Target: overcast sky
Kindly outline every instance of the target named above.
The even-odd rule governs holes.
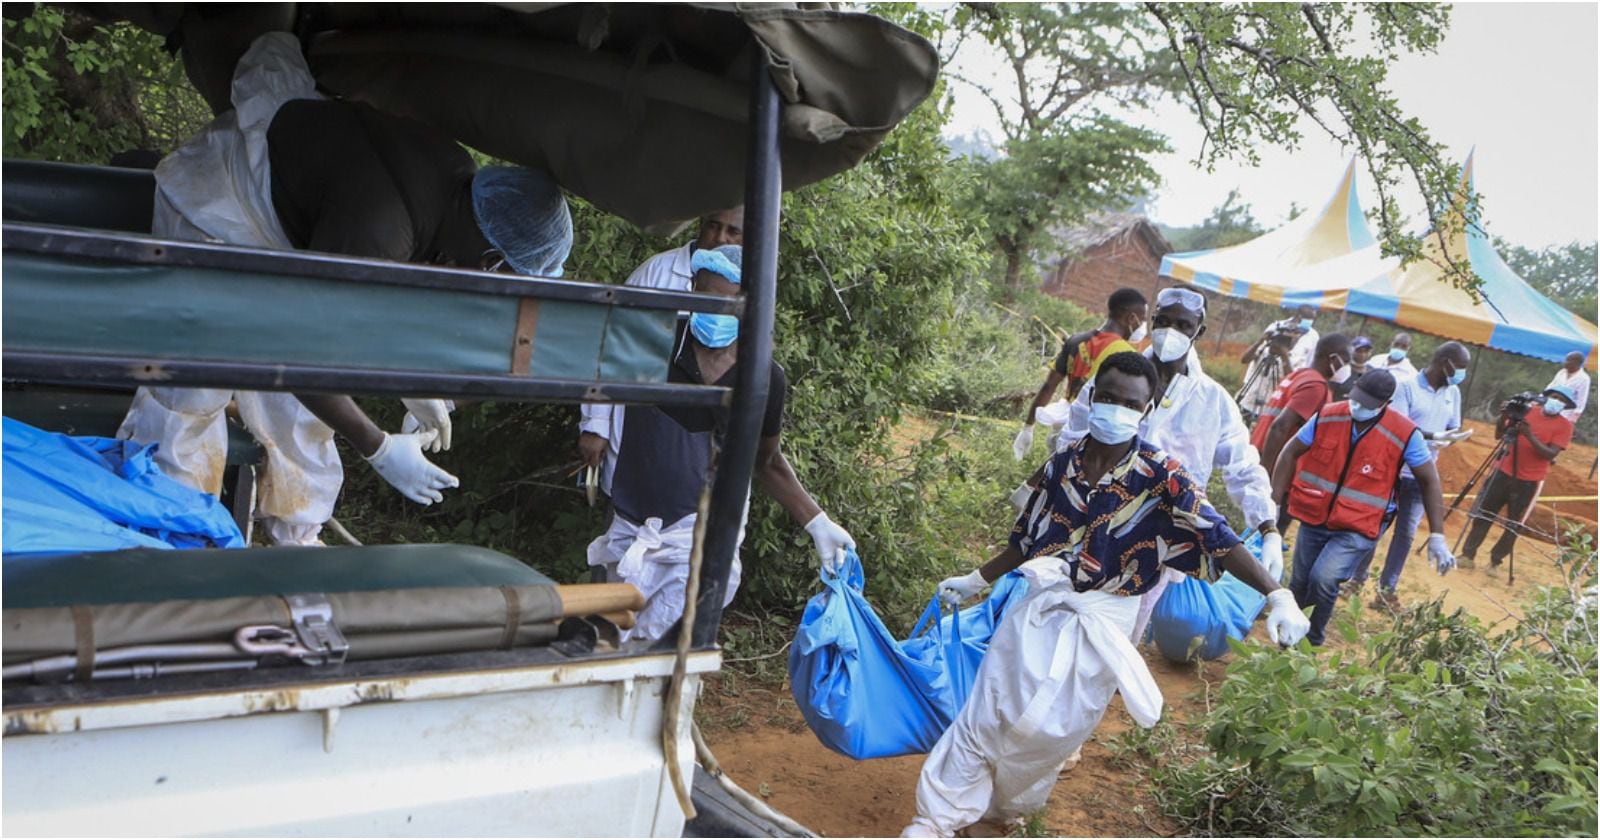
[[[1437,54],[1407,57],[1390,69],[1390,87],[1407,113],[1418,118],[1459,162],[1475,146],[1476,186],[1485,199],[1484,222],[1490,233],[1532,248],[1596,240],[1600,107],[1597,13],[1596,4],[1455,4],[1449,32]],[[1285,221],[1292,203],[1315,210],[1329,197],[1350,154],[1313,125],[1301,127],[1305,140],[1297,152],[1263,149],[1259,166],[1220,164],[1211,174],[1192,166],[1202,136],[1194,116],[1174,103],[1147,112],[1138,120],[1167,134],[1174,153],[1157,158],[1157,167],[1165,182],[1149,212],[1158,221],[1178,227],[1198,223],[1236,187],[1265,227]],[[978,127],[1000,137],[990,104],[958,81],[951,86],[957,100],[949,133],[966,134]],[[956,65],[973,76],[1002,71],[1000,63],[977,54],[969,42]],[[1414,194],[1405,194],[1401,206],[1413,219],[1421,217],[1421,202]],[[1364,180],[1360,193],[1364,208],[1374,207],[1376,196]]]

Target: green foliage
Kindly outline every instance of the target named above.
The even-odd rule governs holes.
[[[1123,754],[1142,753],[1153,764],[1152,777],[1163,807],[1192,833],[1211,836],[1264,835],[1594,835],[1596,828],[1596,679],[1593,604],[1578,593],[1594,582],[1592,545],[1575,543],[1565,557],[1581,562],[1568,586],[1543,589],[1523,622],[1496,635],[1462,611],[1446,612],[1440,600],[1418,606],[1396,618],[1391,629],[1363,640],[1352,621],[1342,625],[1347,642],[1363,644],[1340,651],[1282,650],[1235,642],[1235,659],[1204,723],[1204,746],[1175,747],[1171,729],[1134,736],[1121,747]]]
[[[1254,217],[1250,205],[1241,201],[1241,197],[1236,189],[1230,191],[1222,203],[1213,209],[1208,217],[1197,226],[1186,228],[1161,228],[1175,252],[1180,252],[1221,248],[1241,243],[1259,236],[1264,230]]]
[[[181,63],[162,49],[162,39],[129,25],[100,26],[84,15],[39,3],[28,16],[4,21],[3,89],[0,93],[5,115],[3,150],[5,156],[87,163],[106,163],[113,154],[139,147],[165,154],[205,125],[212,114],[186,81]]]

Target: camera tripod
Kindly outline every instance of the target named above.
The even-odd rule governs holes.
[[[1251,365],[1252,371],[1238,391],[1234,394],[1234,400],[1242,412],[1254,419],[1255,413],[1243,404],[1246,395],[1250,394],[1259,380],[1270,370],[1271,381],[1275,383],[1282,377],[1278,375],[1283,366],[1282,360],[1270,352],[1270,348],[1263,348]]]
[[[1456,510],[1473,489],[1499,462],[1509,450],[1512,460],[1513,475],[1517,472],[1518,460],[1518,452],[1514,444],[1515,436],[1509,433],[1509,429],[1501,438],[1491,452],[1478,466],[1462,489],[1451,503],[1444,515],[1445,521]],[[1469,510],[1468,525],[1460,532],[1451,553],[1459,552],[1470,528],[1470,520],[1476,516],[1473,510]],[[1515,550],[1507,557],[1508,567],[1508,584],[1515,582]],[[1492,518],[1504,527],[1520,527],[1520,522],[1513,522],[1496,515]],[[1482,497],[1476,499],[1472,508],[1481,510]],[[1530,508],[1536,499],[1529,502]]]

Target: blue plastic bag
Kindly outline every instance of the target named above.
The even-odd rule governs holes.
[[[1151,613],[1149,631],[1162,655],[1170,661],[1179,663],[1201,659],[1210,660],[1218,658],[1228,651],[1227,638],[1243,640],[1265,604],[1265,596],[1231,574],[1225,573],[1214,585],[1190,576],[1168,586]],[[1246,542],[1246,546],[1259,560],[1261,539],[1258,533]]]
[[[841,573],[821,572],[825,589],[808,602],[789,654],[791,693],[811,729],[825,746],[851,758],[862,759],[923,753],[931,749],[965,703],[974,674],[1001,615],[1027,585],[1019,579],[1002,578],[987,601],[934,621],[941,611],[937,596],[930,603],[909,640],[897,642],[862,595],[864,577],[858,557],[851,550]]]
[[[229,514],[213,496],[195,491],[162,474],[153,459],[155,447],[101,437],[75,437],[43,431],[11,418],[3,418],[3,498],[0,502],[0,550],[7,554],[97,551],[144,547],[157,548],[244,547],[243,536]]]

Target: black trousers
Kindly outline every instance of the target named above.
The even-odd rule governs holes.
[[[1503,518],[1520,523],[1535,500],[1541,482],[1518,479],[1495,469],[1486,483],[1478,506],[1473,516],[1463,549],[1464,556],[1473,557],[1486,535],[1491,523],[1489,517],[1504,510]],[[1491,550],[1491,561],[1497,564],[1510,555],[1520,530],[1520,525],[1508,525]]]

